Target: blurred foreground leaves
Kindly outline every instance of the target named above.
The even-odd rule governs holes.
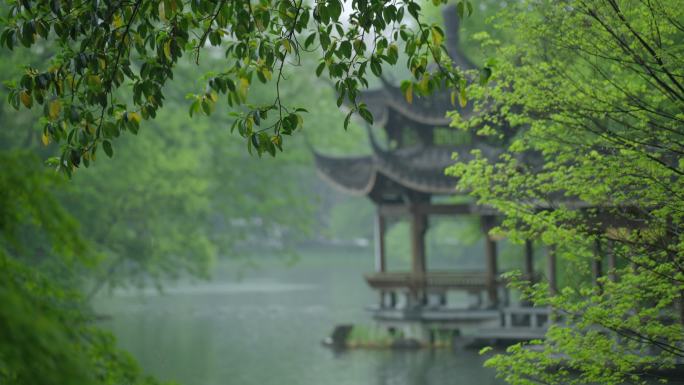
[[[39,160],[33,155],[22,152],[0,153],[0,195],[3,202],[13,202],[0,206],[0,328],[0,383],[11,385],[39,384],[45,385],[130,384],[157,384],[154,380],[143,375],[135,362],[128,354],[117,349],[112,336],[99,330],[93,325],[94,317],[87,304],[64,273],[73,273],[92,265],[86,241],[79,235],[77,222],[58,202],[54,194],[55,188],[62,180],[40,166]]]

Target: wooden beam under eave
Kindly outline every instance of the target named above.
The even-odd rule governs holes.
[[[414,213],[418,213],[424,215],[461,215],[482,214],[486,209],[480,206],[465,203],[461,204],[443,204],[421,203],[417,203],[412,205],[402,204],[383,204],[378,206],[378,209],[381,214],[387,216],[404,216]]]

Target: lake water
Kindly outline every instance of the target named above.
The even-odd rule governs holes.
[[[334,352],[319,343],[338,323],[361,323],[372,326],[372,321],[362,307],[373,303],[377,296],[365,286],[361,274],[372,270],[372,258],[369,251],[304,252],[297,263],[290,265],[282,258],[258,258],[259,269],[246,271],[240,279],[237,272],[244,269],[240,263],[224,262],[218,265],[214,280],[194,284],[182,283],[167,286],[163,295],[153,291],[131,291],[99,296],[96,307],[99,312],[113,317],[101,324],[115,333],[121,347],[131,352],[140,362],[145,371],[163,380],[170,380],[187,385],[500,385],[492,370],[482,368],[482,359],[476,351],[424,350],[417,351],[353,350]]]

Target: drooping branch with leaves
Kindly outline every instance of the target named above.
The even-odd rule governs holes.
[[[397,64],[400,46],[406,55],[406,65],[422,88],[452,87],[458,90],[462,85],[460,72],[448,62],[442,28],[421,22],[421,6],[413,0],[360,0],[344,3],[339,0],[321,0],[311,3],[300,0],[189,0],[136,1],[64,0],[9,0],[9,13],[0,32],[0,44],[11,49],[18,47],[49,47],[57,51],[48,64],[40,68],[27,66],[24,76],[11,86],[9,101],[16,108],[42,106],[44,118],[43,142],[61,142],[61,156],[50,160],[58,169],[68,174],[81,165],[88,166],[101,148],[110,157],[113,153],[113,139],[126,131],[137,133],[142,120],[153,119],[164,104],[164,87],[173,79],[175,67],[183,56],[199,64],[203,53],[225,56],[224,69],[206,76],[205,89],[189,95],[190,115],[212,113],[217,107],[220,96],[224,95],[235,120],[231,128],[245,138],[248,150],[275,155],[282,148],[284,135],[290,135],[302,126],[304,108],[289,105],[281,96],[285,67],[297,65],[303,54],[316,54],[320,61],[316,73],[330,78],[339,97],[338,104],[350,106],[345,128],[354,112],[370,123],[373,117],[364,104],[359,102],[359,89],[368,86],[369,75],[382,76],[382,63]],[[277,95],[272,103],[256,105],[250,102],[249,91],[255,79],[263,83],[273,82]],[[457,10],[461,15],[472,12],[470,1],[460,0]]]

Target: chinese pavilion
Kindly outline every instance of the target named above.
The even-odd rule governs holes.
[[[472,107],[458,108],[451,104],[450,92],[439,92],[427,98],[417,98],[408,104],[399,88],[383,80],[383,86],[378,89],[365,91],[361,97],[375,117],[375,125],[368,128],[372,151],[371,155],[339,157],[328,156],[314,151],[316,166],[322,178],[345,192],[366,197],[376,204],[375,231],[375,271],[365,277],[368,284],[379,293],[379,304],[371,308],[375,318],[390,325],[413,320],[434,327],[455,329],[468,324],[481,324],[490,321],[498,322],[507,296],[499,277],[497,265],[497,241],[489,235],[489,230],[497,223],[496,211],[470,203],[444,203],[443,197],[456,195],[456,178],[445,175],[444,169],[453,163],[452,155],[455,151],[462,160],[469,160],[471,151],[477,149],[486,157],[493,160],[501,153],[507,139],[494,139],[460,131],[449,127],[451,119],[446,116],[447,112],[457,109],[466,118],[473,113]],[[429,215],[476,215],[480,217],[485,241],[485,271],[430,271],[427,266],[425,239]],[[411,271],[387,271],[385,237],[388,218],[409,218],[411,232]],[[463,69],[475,69],[474,65],[458,50],[459,22],[455,9],[447,7],[444,12],[447,42],[452,60]],[[475,305],[460,309],[448,306],[447,291],[465,291],[479,299]],[[524,269],[529,278],[533,276],[532,244],[527,243]],[[555,273],[550,269],[550,282],[554,285]],[[379,140],[378,130],[384,130],[384,140]],[[555,263],[548,263],[553,270]]]

